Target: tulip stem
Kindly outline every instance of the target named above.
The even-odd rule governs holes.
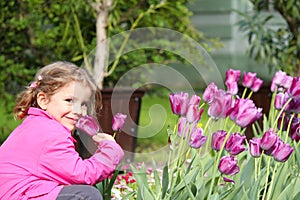
[[[293,119],[295,116],[295,114],[292,114],[290,119],[288,125],[286,133],[285,142],[284,140],[285,144],[287,142],[290,130]]]
[[[250,99],[253,93],[252,89],[247,98]]]
[[[257,181],[258,172],[258,168],[257,164],[258,166],[257,160],[258,159],[254,158],[255,167],[254,170],[255,170],[254,174],[255,182]]]
[[[284,105],[278,114],[277,117],[275,121],[273,121],[273,126],[272,126],[274,130],[276,126],[279,119],[283,112],[290,102],[291,102],[292,98],[290,97]]]
[[[275,99],[277,92],[278,86],[276,86],[275,90],[272,95],[271,101],[269,114],[269,118],[270,122],[274,121],[275,112],[276,110],[275,111],[273,104],[274,106],[275,100]]]
[[[219,163],[220,159],[226,143],[229,137],[232,130],[234,129],[235,125],[236,124],[233,124],[229,131],[227,133],[223,143],[219,152],[218,153],[216,158],[215,159],[214,163],[212,176],[214,176],[216,174],[217,168],[217,163]],[[208,195],[208,198],[207,199],[209,200],[211,196],[213,188],[215,181],[215,177],[213,177],[211,181],[210,187]]]
[[[268,180],[270,171],[270,167],[271,157],[268,158],[267,171],[265,183],[265,186],[262,199],[265,200],[266,190],[267,192]]]
[[[246,96],[247,88],[246,86],[243,91],[242,98],[241,96],[242,99]]]
[[[275,178],[276,170],[277,170],[278,162],[276,162],[273,172],[272,179],[271,177],[271,182],[269,188],[267,198],[267,200],[270,199],[270,196],[272,192],[273,183]]]

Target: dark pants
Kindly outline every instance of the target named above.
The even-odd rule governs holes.
[[[98,190],[94,187],[89,185],[70,185],[63,187],[63,188],[58,195],[57,200],[102,200],[102,196]]]

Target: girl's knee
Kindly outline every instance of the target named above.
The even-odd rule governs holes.
[[[70,186],[66,186],[62,189],[57,198],[57,200],[98,200],[102,200],[102,196],[100,192],[94,187],[89,185],[68,185]]]

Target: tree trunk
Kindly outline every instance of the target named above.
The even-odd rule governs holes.
[[[103,81],[105,73],[105,70],[107,66],[108,49],[107,44],[107,28],[108,8],[104,7],[101,7],[103,8],[99,10],[97,14],[96,31],[97,43],[95,55],[94,66],[94,78],[100,90],[103,88]]]

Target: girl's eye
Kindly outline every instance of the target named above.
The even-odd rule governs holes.
[[[73,99],[66,99],[65,101],[69,102],[67,103],[72,103],[73,101]]]

